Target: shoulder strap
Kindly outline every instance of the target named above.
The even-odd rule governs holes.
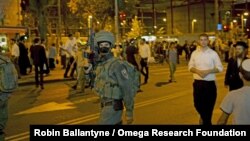
[[[5,64],[9,63],[8,62],[8,61],[1,57],[0,58],[0,59],[4,61],[6,63],[1,63],[0,65]]]
[[[107,70],[109,75],[110,75],[110,71],[113,67],[115,63],[116,65],[116,61],[117,63],[119,59],[115,58],[114,58],[109,62],[108,70]]]
[[[108,71],[109,71],[112,65],[120,59],[116,58],[112,58],[112,61],[111,59],[109,63],[108,61],[109,66],[108,67]]]
[[[117,85],[116,80],[115,81],[113,77],[111,77],[111,72],[113,71],[109,71],[113,68],[111,67],[120,59],[115,58],[111,58],[113,59],[107,61],[110,61],[105,64],[105,69],[104,67],[106,74],[107,72],[107,77],[112,78],[108,80],[110,80],[109,83],[112,83],[110,84],[114,86]]]
[[[0,58],[0,59],[7,63],[8,61],[4,59],[1,57]]]

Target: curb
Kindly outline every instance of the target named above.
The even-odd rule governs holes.
[[[50,80],[46,80],[45,79],[44,84],[49,83],[57,82],[68,81],[77,81],[73,79],[52,79]],[[24,86],[35,85],[35,81],[29,81],[27,82],[21,82],[17,84],[20,86]]]

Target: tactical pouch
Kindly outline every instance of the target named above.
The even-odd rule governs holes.
[[[4,133],[0,128],[0,135],[3,135]]]
[[[122,100],[114,100],[114,102],[113,107],[115,111],[122,110],[123,110],[123,105]]]

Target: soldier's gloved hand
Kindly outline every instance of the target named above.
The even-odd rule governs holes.
[[[127,121],[128,126],[129,125],[133,123],[133,117],[127,117],[126,119]]]

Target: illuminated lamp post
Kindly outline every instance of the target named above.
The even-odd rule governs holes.
[[[195,19],[193,19],[192,22],[191,26],[192,24],[192,33],[194,33],[194,25],[196,21],[197,23],[197,20]]]

